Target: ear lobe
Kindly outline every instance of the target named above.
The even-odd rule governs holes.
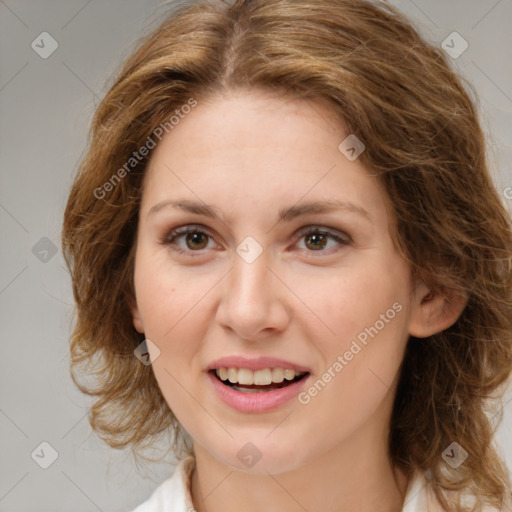
[[[135,299],[134,298],[130,300],[130,308],[132,316],[132,320],[134,327],[137,331],[138,332],[142,334],[144,333],[144,327],[142,318],[137,304]]]
[[[414,303],[412,308],[409,327],[409,334],[415,337],[424,338],[443,331],[455,323],[466,306],[468,298],[466,294],[462,295],[452,290],[448,290],[443,294],[435,294],[422,283],[417,289],[415,295]]]

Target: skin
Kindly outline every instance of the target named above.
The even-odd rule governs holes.
[[[384,188],[359,160],[349,161],[337,148],[348,134],[327,104],[279,96],[258,90],[239,91],[200,101],[197,107],[166,135],[153,154],[145,176],[138,228],[134,281],[137,295],[132,307],[134,326],[158,347],[160,354],[150,348],[153,371],[167,403],[193,440],[196,459],[191,488],[194,505],[199,512],[262,511],[401,511],[408,481],[405,474],[391,466],[387,452],[387,437],[398,372],[409,336],[426,337],[453,324],[464,307],[463,301],[434,295],[423,283],[411,283],[410,267],[392,244],[393,212]],[[230,408],[218,398],[204,370],[213,360],[227,355],[273,356],[307,366],[312,371],[305,389],[324,374],[349,349],[353,340],[397,302],[402,308],[307,405],[293,399],[272,412],[243,413]],[[307,214],[289,221],[276,222],[279,208],[325,199],[344,200],[366,210],[368,216],[345,209]],[[167,206],[149,214],[155,204],[180,198],[200,201],[214,206],[220,217],[212,218]],[[248,264],[235,250],[248,235],[254,238],[264,250],[256,260]],[[236,455],[250,441],[263,457],[251,468],[245,467]],[[329,237],[320,242],[298,231],[312,225],[342,237],[346,244]],[[169,238],[172,229],[192,224],[207,233],[187,241],[187,235]]]

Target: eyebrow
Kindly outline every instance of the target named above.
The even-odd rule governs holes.
[[[358,214],[371,221],[370,215],[364,208],[358,205],[347,201],[337,200],[323,200],[303,203],[280,209],[278,213],[278,217],[277,222],[284,221],[289,222],[298,217],[308,214],[328,213],[334,211],[343,210]],[[178,208],[186,212],[205,216],[211,218],[217,218],[224,222],[224,218],[221,211],[217,208],[202,202],[188,199],[179,199],[177,200],[168,200],[162,201],[152,206],[148,212],[147,216],[154,214],[165,208]]]

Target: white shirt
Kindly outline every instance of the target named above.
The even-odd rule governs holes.
[[[192,455],[180,461],[173,475],[158,486],[149,499],[135,508],[132,512],[194,512],[190,490],[190,481],[196,460]],[[423,473],[417,471],[409,481],[403,507],[402,512],[444,512],[429,485]]]

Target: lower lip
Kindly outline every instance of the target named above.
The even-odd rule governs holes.
[[[212,372],[207,372],[209,378],[213,385],[215,390],[222,401],[231,407],[241,412],[250,413],[266,412],[277,408],[297,396],[309,377],[309,375],[285,387],[269,391],[265,391],[253,393],[246,393],[237,391],[221,382]]]

